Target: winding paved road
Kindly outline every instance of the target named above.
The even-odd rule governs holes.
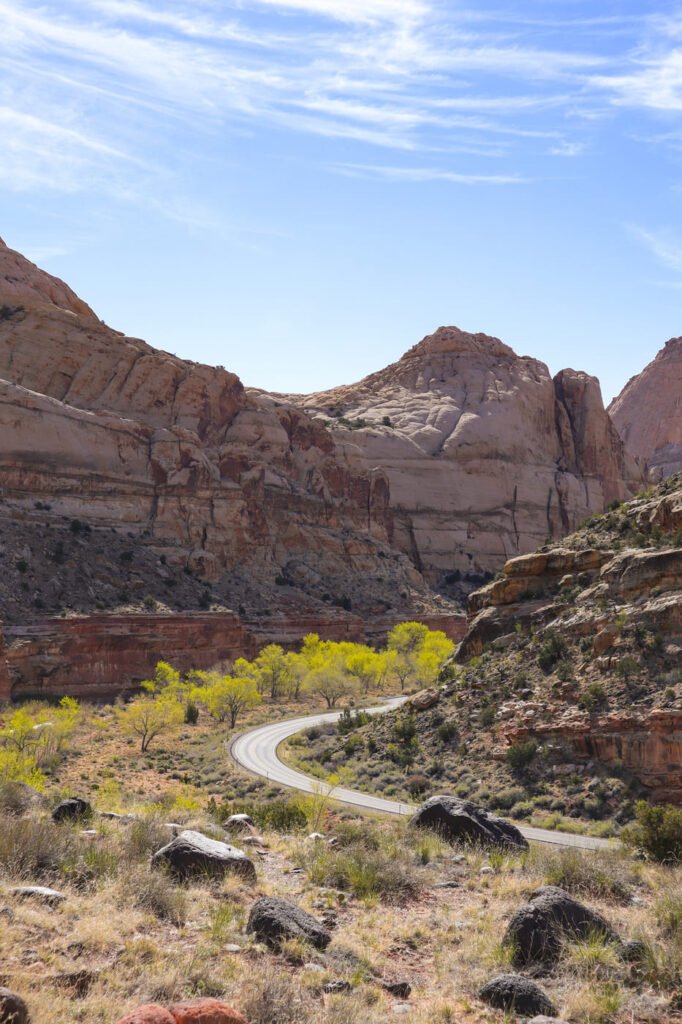
[[[308,793],[317,792],[324,784],[284,764],[278,757],[277,749],[282,742],[294,734],[313,726],[336,722],[342,712],[331,712],[292,719],[258,727],[237,737],[230,746],[231,756],[240,766],[257,775],[276,783]],[[338,787],[333,790],[333,799],[363,811],[402,815],[412,814],[416,807],[408,803],[389,800],[373,795]],[[611,845],[608,840],[562,832],[522,826],[521,831],[527,839],[560,846],[590,849],[604,849]],[[395,697],[386,700],[382,705],[365,709],[367,714],[377,714],[392,710],[399,706],[407,698]]]

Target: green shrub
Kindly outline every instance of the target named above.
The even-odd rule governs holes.
[[[446,720],[438,726],[437,735],[440,741],[444,743],[449,743],[458,738],[458,729],[455,722]]]
[[[506,759],[511,768],[516,771],[526,768],[533,760],[537,752],[538,746],[536,740],[530,740],[523,742],[519,742],[511,745],[506,752]]]
[[[191,702],[186,705],[184,723],[193,725],[197,723],[199,716],[199,710],[196,704]]]
[[[279,799],[271,800],[266,803],[243,801],[224,802],[218,806],[211,807],[212,814],[221,822],[233,814],[244,813],[249,814],[259,828],[282,832],[299,831],[307,828],[308,820],[305,812],[294,799]]]
[[[492,725],[496,716],[496,708],[492,705],[486,705],[481,710],[479,717],[480,724],[484,727],[488,727]]]
[[[415,774],[408,777],[405,784],[405,788],[410,795],[415,796],[423,793],[429,788],[430,784],[429,780],[424,774]]]
[[[670,804],[653,806],[645,801],[638,801],[635,806],[635,822],[623,829],[622,838],[625,843],[643,851],[655,860],[662,862],[680,862],[682,858],[682,810]]]
[[[577,705],[584,710],[591,711],[604,706],[608,703],[608,697],[605,689],[602,684],[593,681],[585,690],[581,695]]]
[[[344,708],[337,723],[337,730],[342,735],[346,734],[368,724],[371,720],[371,716],[365,712],[360,710],[354,712],[351,708]],[[309,736],[314,730],[309,728],[308,732],[309,738],[317,738]]]
[[[548,672],[552,670],[557,663],[566,657],[568,650],[565,639],[557,633],[549,631],[544,640],[540,646],[538,654],[538,663],[543,671]]]

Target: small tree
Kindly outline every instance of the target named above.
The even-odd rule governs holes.
[[[182,724],[184,717],[184,707],[173,697],[163,696],[156,698],[151,695],[144,695],[136,698],[118,710],[119,722],[125,734],[139,737],[141,742],[141,752],[146,752],[153,740],[160,735],[170,732]]]
[[[197,696],[206,707],[210,715],[219,722],[229,719],[230,727],[235,728],[238,719],[245,710],[256,705],[261,702],[262,698],[257,689],[253,679],[227,676],[217,676],[214,681],[197,692]]]
[[[310,689],[324,698],[328,708],[334,708],[340,699],[351,694],[354,689],[354,682],[339,667],[332,664],[327,668],[321,668],[312,673],[310,679]]]
[[[652,805],[644,801],[638,801],[635,806],[636,821],[622,830],[622,839],[626,844],[640,849],[657,861],[679,863],[682,859],[682,810],[670,804]]]
[[[275,644],[269,644],[261,650],[254,662],[260,684],[258,688],[262,692],[268,688],[271,700],[277,700],[285,689],[288,675],[288,664],[283,648]]]

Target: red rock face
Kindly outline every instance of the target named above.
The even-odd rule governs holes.
[[[175,1019],[169,1011],[157,1004],[147,1004],[137,1008],[133,1011],[118,1020],[115,1024],[176,1024]]]
[[[386,475],[378,468],[367,469],[355,453],[339,448],[326,428],[301,410],[255,391],[247,392],[233,373],[180,359],[110,329],[67,287],[0,243],[0,379],[0,516],[16,522],[43,508],[43,526],[79,518],[98,530],[119,530],[180,566],[213,583],[240,572],[265,593],[279,575],[295,574],[298,586],[315,597],[353,592],[353,603],[361,606],[373,581],[371,601],[414,590],[424,591],[424,583],[406,558],[387,557],[392,524]],[[58,570],[53,588],[61,589]]]
[[[630,380],[618,397],[609,405],[609,412],[628,449],[647,463],[654,478],[658,479],[682,471],[682,337],[669,340],[652,362],[638,375]]]
[[[256,652],[254,638],[241,624],[238,616],[228,613],[194,613],[182,615],[103,615],[65,619],[60,618],[9,628],[7,634],[6,662],[12,697],[43,697],[67,694],[81,698],[109,698],[151,676],[158,661],[167,660],[182,672],[192,668],[209,669],[222,662],[230,662],[239,657],[253,658]]]
[[[170,1008],[170,1012],[176,1024],[247,1024],[246,1018],[227,1004],[216,999],[210,998],[200,998],[176,1004]]]
[[[280,614],[250,623],[231,613],[210,613],[101,615],[44,619],[39,622],[8,626],[5,647],[2,643],[2,628],[0,623],[0,700],[69,695],[82,699],[109,699],[136,687],[139,682],[152,676],[158,660],[170,661],[178,670],[207,669],[244,657],[250,659],[267,643],[276,643],[288,650],[298,649],[304,636],[314,631],[324,640],[384,643],[389,630],[401,619],[384,617],[366,621],[336,608],[308,614]],[[431,629],[442,629],[455,641],[464,634],[464,616],[417,616]]]
[[[573,709],[552,723],[539,723],[529,728],[526,724],[512,723],[500,729],[500,735],[509,743],[514,743],[532,736],[542,741],[564,744],[570,749],[572,758],[580,762],[595,761],[605,765],[623,765],[649,790],[653,801],[682,803],[682,712],[671,710],[657,709],[637,714],[625,712],[602,715],[590,715]]]
[[[547,539],[566,535],[591,513],[603,510],[609,502],[626,498],[642,486],[642,471],[628,454],[604,409],[598,381],[584,373],[565,369],[553,379],[544,363],[518,355],[497,339],[447,326],[422,340],[396,363],[355,384],[314,395],[293,397],[304,409],[330,422],[335,439],[362,454],[366,467],[382,465],[389,479],[393,517],[391,539],[432,582],[456,571],[465,575],[496,571],[507,558],[535,549]]]

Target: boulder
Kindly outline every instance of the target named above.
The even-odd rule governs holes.
[[[176,1024],[175,1019],[169,1011],[157,1004],[146,1004],[137,1008],[133,1011],[118,1020],[115,1024]]]
[[[331,935],[313,916],[298,906],[283,899],[272,897],[262,897],[252,906],[247,925],[247,932],[253,932],[259,941],[274,949],[278,948],[282,940],[292,938],[302,939],[319,949],[325,949],[331,940]]]
[[[550,1017],[543,1014],[533,1017],[527,1024],[568,1024],[568,1022],[556,1017]]]
[[[247,881],[256,882],[256,871],[253,863],[244,852],[223,842],[211,839],[195,831],[187,830],[182,832],[152,856],[152,865],[166,865],[174,875],[183,879],[205,875],[216,877],[229,873],[235,873],[244,877]]]
[[[224,823],[226,829],[233,831],[248,831],[254,829],[254,821],[247,813],[231,814]]]
[[[427,828],[437,832],[445,839],[451,842],[462,842],[509,849],[528,850],[528,843],[516,826],[490,813],[471,802],[454,797],[440,795],[433,797],[426,801],[410,819],[410,825],[419,828]]]
[[[515,1013],[521,1016],[531,1016],[541,1014],[551,1017],[555,1016],[556,1010],[548,997],[540,987],[529,979],[513,974],[504,974],[494,978],[485,984],[479,991],[479,998],[493,1008]]]
[[[44,803],[44,797],[36,790],[26,783],[18,781],[10,781],[3,784],[0,793],[0,806],[5,813],[20,816],[33,808],[38,807]]]
[[[170,1014],[176,1024],[248,1024],[243,1015],[227,1004],[215,998],[204,997],[180,1002],[170,1007]]]
[[[73,797],[61,801],[54,809],[52,813],[52,817],[55,822],[72,821],[77,821],[92,815],[92,808],[89,802],[77,797]]]
[[[590,934],[599,933],[607,940],[620,945],[618,937],[606,920],[600,915],[575,899],[559,887],[545,886],[535,892],[528,903],[518,909],[512,917],[502,943],[513,948],[512,963],[516,968],[537,963],[551,964],[558,960],[564,941],[568,939],[586,939]]]
[[[27,1005],[21,996],[5,988],[0,987],[0,1024],[29,1024],[30,1017]]]
[[[436,705],[440,699],[440,692],[435,688],[428,688],[421,691],[409,698],[408,703],[414,710],[419,711],[426,710]]]
[[[34,899],[44,903],[49,906],[56,906],[66,900],[66,896],[58,891],[47,887],[39,886],[17,886],[10,890],[12,895],[22,899]]]

